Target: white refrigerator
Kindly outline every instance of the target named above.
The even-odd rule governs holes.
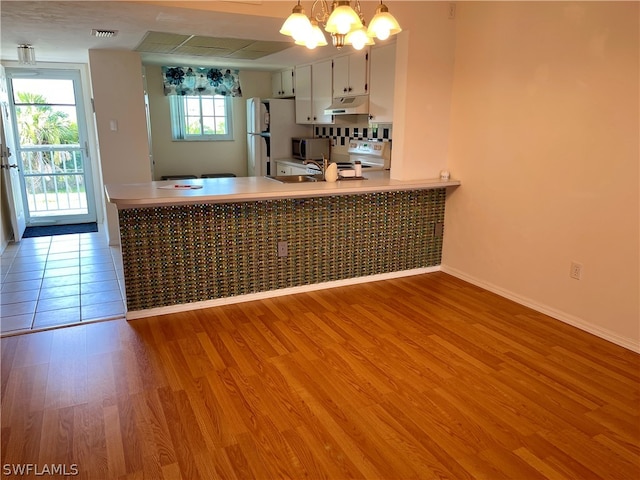
[[[275,173],[275,161],[279,159],[292,159],[292,138],[299,137],[312,137],[312,127],[308,125],[299,125],[295,123],[295,101],[291,99],[262,99],[255,97],[247,99],[247,124],[248,176],[263,176]]]

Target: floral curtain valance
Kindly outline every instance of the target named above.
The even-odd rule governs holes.
[[[239,80],[239,70],[214,68],[210,67],[175,67],[163,66],[162,69],[165,95],[221,95],[238,97],[242,96]]]

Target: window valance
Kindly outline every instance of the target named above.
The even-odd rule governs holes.
[[[225,69],[209,67],[189,67],[163,66],[162,69],[165,95],[219,95],[239,97],[242,96],[239,78],[239,70]]]

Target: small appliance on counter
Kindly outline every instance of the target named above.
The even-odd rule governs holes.
[[[330,154],[330,138],[292,138],[292,154],[294,158],[302,160],[320,160],[324,157],[328,158]]]

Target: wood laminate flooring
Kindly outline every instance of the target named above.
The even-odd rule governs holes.
[[[2,338],[2,400],[1,461],[4,468],[33,463],[40,470],[58,465],[79,470],[75,478],[100,479],[473,479],[638,479],[640,474],[640,356],[615,345],[447,275],[437,273],[130,321],[117,320]]]

